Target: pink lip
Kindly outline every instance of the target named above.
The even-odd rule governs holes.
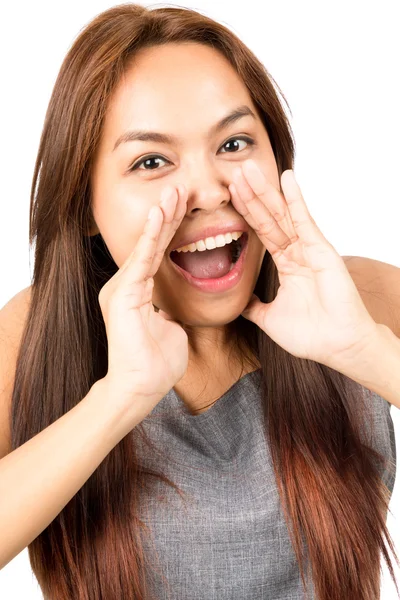
[[[189,238],[187,237],[178,241],[178,243],[174,243],[174,247],[168,252],[170,253],[178,248],[198,241],[204,239],[208,237],[214,237],[219,234],[223,234],[235,231],[239,231],[248,232],[248,228],[247,223],[240,223],[232,221],[220,225],[210,226],[198,232]]]
[[[170,259],[170,261],[179,274],[183,276],[187,282],[203,292],[222,292],[230,289],[236,285],[241,280],[244,270],[244,264],[249,244],[249,237],[247,234],[244,246],[242,249],[240,256],[233,269],[224,276],[219,278],[203,279],[194,277],[189,273],[181,268]]]

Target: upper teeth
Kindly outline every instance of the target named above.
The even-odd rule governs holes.
[[[232,240],[237,240],[242,236],[243,232],[230,232],[225,234],[220,234],[214,237],[208,237],[203,240],[198,241],[176,249],[175,251],[180,252],[186,252],[203,251],[213,249],[217,247],[221,247],[232,242]]]

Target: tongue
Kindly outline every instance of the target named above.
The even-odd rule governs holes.
[[[218,278],[227,274],[232,263],[232,254],[229,243],[228,245],[210,250],[190,252],[174,252],[171,257],[174,262],[193,276],[199,278]]]

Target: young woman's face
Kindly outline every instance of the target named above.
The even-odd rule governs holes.
[[[258,277],[266,250],[253,230],[249,228],[248,248],[243,276],[235,286],[223,292],[203,292],[192,286],[175,269],[168,255],[174,241],[195,234],[206,227],[232,220],[247,224],[230,200],[229,184],[233,182],[232,171],[250,157],[256,162],[269,180],[279,189],[279,175],[269,139],[246,87],[227,60],[216,51],[200,44],[188,43],[167,45],[142,49],[121,81],[110,104],[92,175],[93,215],[97,226],[116,264],[120,267],[133,249],[142,232],[150,208],[160,202],[160,196],[163,186],[183,184],[188,192],[187,211],[154,278],[153,303],[184,324],[212,327],[229,323],[239,316],[250,298]],[[146,130],[175,136],[177,141],[169,143],[136,140],[121,143],[114,149],[117,138],[131,130]],[[232,111],[244,104],[251,109],[256,118],[249,115],[242,117],[215,134],[212,127]],[[242,135],[252,138],[254,145],[234,139]]]

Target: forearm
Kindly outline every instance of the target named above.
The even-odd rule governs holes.
[[[363,353],[359,353],[354,363],[341,372],[358,383],[376,393],[385,399],[390,403],[400,409],[400,339],[386,325],[378,324],[378,333],[376,338]]]
[[[117,397],[111,398],[101,379],[94,384],[87,395],[73,408],[56,421],[3,458],[0,463],[0,570],[37,537],[54,519],[88,479],[103,460],[114,447],[136,424],[131,414],[128,425],[123,408],[119,409],[117,405]],[[142,419],[138,415],[137,423]]]

